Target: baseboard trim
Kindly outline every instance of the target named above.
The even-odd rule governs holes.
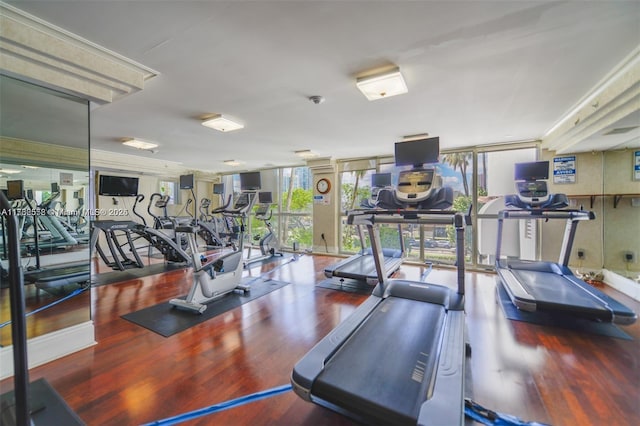
[[[93,321],[83,323],[50,333],[27,340],[28,363],[30,369],[49,362],[78,351],[87,348],[96,344],[95,337],[95,331]],[[0,380],[14,376],[13,365],[13,346],[9,346],[0,348]]]
[[[637,301],[640,301],[640,285],[632,280],[609,270],[603,268],[604,280],[607,284]]]

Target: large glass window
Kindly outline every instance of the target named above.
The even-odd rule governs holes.
[[[300,249],[308,249],[312,248],[313,233],[312,224],[312,208],[313,204],[312,183],[312,178],[311,173],[308,167],[293,167],[280,169],[281,173],[281,193],[280,220],[281,226],[280,241],[283,246],[287,248],[293,248],[295,242]]]

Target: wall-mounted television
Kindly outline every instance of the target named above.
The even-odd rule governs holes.
[[[240,177],[241,191],[256,191],[261,189],[261,179],[260,172],[243,172],[245,173],[240,173]]]
[[[371,186],[375,188],[383,188],[391,185],[392,180],[391,179],[391,173],[376,173],[372,175],[372,181]]]
[[[514,177],[516,181],[527,181],[544,180],[549,178],[549,161],[536,161],[538,162],[516,163],[515,166],[515,170]]]
[[[214,183],[213,188],[213,194],[224,194],[224,183]]]
[[[272,196],[272,192],[270,191],[262,191],[258,193],[258,202],[261,204],[272,204],[273,202]]]
[[[100,175],[99,182],[99,190],[97,194],[107,196],[136,196],[138,193],[138,188],[139,178],[135,177],[126,177],[118,176]]]
[[[411,165],[415,167],[420,167],[424,164],[433,163],[437,163],[439,155],[439,137],[434,137],[422,139],[395,143],[395,162],[396,166]]]
[[[10,200],[16,200],[24,198],[24,180],[7,180],[7,198]]]
[[[194,186],[194,177],[193,173],[188,175],[181,175],[179,179],[179,186],[181,190],[188,190],[193,188]]]

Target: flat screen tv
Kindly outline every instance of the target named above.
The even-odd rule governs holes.
[[[515,171],[514,176],[516,181],[527,181],[544,180],[549,178],[549,161],[536,161],[538,162],[516,163],[515,166]]]
[[[271,204],[273,203],[272,196],[272,192],[270,191],[263,191],[258,193],[258,202],[261,204]]]
[[[213,194],[224,194],[224,183],[214,183],[213,188]]]
[[[7,198],[10,200],[15,200],[22,199],[24,195],[24,184],[23,180],[7,180]]]
[[[139,178],[135,177],[126,177],[118,176],[100,175],[99,184],[99,195],[110,196],[136,196],[138,193],[138,188]]]
[[[181,175],[179,181],[179,185],[181,190],[185,190],[192,189],[194,186],[194,177],[193,173],[188,175]]]
[[[395,162],[396,166],[411,165],[415,167],[419,167],[425,164],[438,162],[439,152],[439,137],[433,137],[422,139],[395,143]]]
[[[261,179],[260,172],[245,172],[240,174],[240,181],[241,191],[256,191],[261,189]]]
[[[383,188],[389,186],[391,186],[391,173],[376,173],[372,175],[372,181],[371,186],[375,188]]]

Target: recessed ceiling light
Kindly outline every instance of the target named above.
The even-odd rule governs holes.
[[[244,128],[244,125],[233,121],[219,114],[213,116],[201,122],[203,126],[209,127],[222,132],[227,132],[236,130]]]
[[[605,135],[609,135],[622,134],[627,133],[639,127],[637,126],[631,126],[629,127],[615,128],[606,133],[603,134]]]
[[[140,140],[139,139],[131,138],[132,139],[124,140],[123,144],[137,149],[146,150],[152,149],[158,147],[158,144],[153,143]]]
[[[398,67],[396,67],[384,72],[358,78],[356,84],[362,93],[366,96],[368,100],[376,100],[407,93],[408,91],[406,84]]]
[[[231,166],[239,166],[244,163],[239,161],[233,160],[226,160],[225,159],[224,164]]]

